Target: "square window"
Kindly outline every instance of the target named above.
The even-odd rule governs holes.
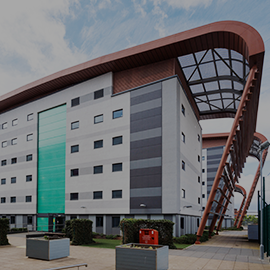
[[[182,170],[186,171],[185,170],[185,163],[186,162],[182,161]]]
[[[32,202],[32,196],[26,196],[25,198],[25,202]]]
[[[202,207],[203,212],[205,209],[205,207]]]
[[[6,166],[7,164],[7,160],[2,160],[1,162],[1,166]]]
[[[94,149],[101,148],[103,147],[103,140],[97,140],[99,141],[94,141]]]
[[[70,200],[78,200],[79,196],[78,197],[78,193],[70,193]]]
[[[12,119],[12,126],[16,126],[18,123],[18,119],[14,119],[13,121]]]
[[[119,118],[123,116],[123,109],[118,110],[114,111],[113,112],[113,119]]]
[[[120,136],[116,136],[118,137],[114,137],[112,140],[112,145],[117,145],[122,144],[123,139],[122,138],[124,137]]]
[[[6,197],[1,197],[1,203],[6,203]]]
[[[202,183],[203,187],[205,184],[204,180]]]
[[[33,139],[33,134],[28,134],[27,137],[27,141],[32,141]]]
[[[198,154],[198,162],[200,162],[200,156]]]
[[[112,198],[122,198],[122,190],[113,190],[112,193]]]
[[[198,183],[200,183],[200,176],[198,176]]]
[[[112,227],[114,228],[119,227],[120,221],[120,217],[112,217]]]
[[[76,106],[80,104],[80,97],[78,97],[71,100],[71,107],[72,107]]]
[[[11,164],[16,164],[17,162],[17,158],[16,157],[11,159]]]
[[[117,164],[112,164],[112,170],[113,172],[122,171],[122,163],[115,163]]]
[[[26,182],[31,182],[32,180],[32,175],[26,175]]]
[[[33,120],[33,113],[29,114],[27,116],[27,121],[29,121]]]
[[[17,143],[17,138],[15,138],[11,140],[11,145],[16,145]]]
[[[15,216],[11,216],[10,219],[10,224],[15,224]]]
[[[94,166],[93,171],[94,174],[98,174],[103,173],[103,165],[97,165],[99,166]]]
[[[7,129],[8,124],[6,123],[8,122],[6,122],[2,124],[2,129]]]
[[[185,198],[185,189],[182,189],[182,198]]]
[[[6,178],[2,178],[4,179],[1,179],[1,185],[7,184],[6,183]]]
[[[28,216],[27,219],[27,224],[30,225],[33,223],[33,219],[32,216]]]
[[[71,125],[71,130],[78,129],[79,127],[79,121],[75,121],[77,122],[72,122]]]
[[[17,183],[16,182],[16,177],[11,177],[11,184]]]
[[[70,174],[71,177],[78,176],[79,176],[79,169],[77,168],[75,169],[71,169]]]
[[[94,117],[94,124],[100,123],[103,122],[103,114],[99,115],[98,115]]]
[[[7,141],[3,141],[2,144],[2,148],[3,148],[7,147],[8,143],[7,145]]]
[[[16,197],[14,196],[15,197],[10,197],[10,203],[16,203]]]
[[[101,89],[94,92],[94,99],[98,99],[103,97],[104,95],[104,89]]]
[[[200,204],[200,198],[198,196],[198,204]]]
[[[99,216],[97,216],[96,219],[96,227],[103,227],[103,217]]]
[[[71,153],[74,153],[79,152],[79,145],[75,145],[71,146]]]
[[[32,161],[32,154],[30,154],[26,156],[26,161]]]
[[[102,193],[104,192],[100,191],[94,191],[93,194],[93,199],[102,199],[103,194]]]
[[[183,104],[182,103],[181,110],[183,115],[185,116],[185,108]]]
[[[185,135],[182,131],[182,140],[185,144]]]

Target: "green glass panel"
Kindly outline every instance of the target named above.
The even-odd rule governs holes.
[[[37,231],[48,231],[48,218],[46,217],[38,217],[37,220]]]
[[[38,213],[65,213],[65,161],[66,139],[66,104],[58,107],[39,113],[39,125],[38,129],[39,133],[38,146]]]

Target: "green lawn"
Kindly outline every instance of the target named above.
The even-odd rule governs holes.
[[[114,249],[116,246],[121,245],[121,240],[107,239],[99,239],[95,238],[93,239],[96,243],[91,244],[87,245],[84,246],[86,246],[98,248],[107,248]]]
[[[177,248],[178,249],[183,249],[191,245],[189,244],[180,244],[174,243],[174,244]]]

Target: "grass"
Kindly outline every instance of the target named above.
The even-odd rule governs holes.
[[[192,244],[180,244],[174,243],[174,245],[175,245],[177,249],[183,249],[191,245]]]
[[[84,246],[86,246],[98,248],[106,248],[115,249],[116,246],[121,245],[121,240],[109,239],[100,239],[95,238],[93,239],[96,243],[91,244],[87,245]]]

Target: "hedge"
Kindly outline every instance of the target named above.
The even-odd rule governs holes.
[[[176,248],[174,244],[173,243],[173,227],[174,223],[172,221],[168,220],[161,220],[139,219],[122,219],[120,223],[120,228],[122,232],[122,242],[123,244],[132,243],[139,243],[139,230],[142,229],[148,228],[149,229],[154,229],[158,231],[158,243],[161,245],[168,245],[170,249],[174,249]]]
[[[7,233],[9,229],[9,219],[5,218],[1,218],[3,219],[0,219],[0,245],[9,245],[9,243],[7,237]]]

